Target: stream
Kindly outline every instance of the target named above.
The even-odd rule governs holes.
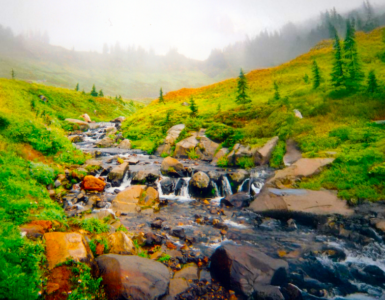
[[[220,199],[237,192],[244,192],[256,197],[263,187],[264,183],[274,171],[266,167],[261,167],[250,170],[250,178],[245,179],[237,188],[231,185],[228,174],[235,170],[215,167],[206,162],[180,159],[184,166],[191,168],[192,174],[197,171],[212,172],[219,174],[213,184],[214,188],[213,197],[205,201],[191,196],[188,183],[191,177],[171,178],[162,175],[152,186],[158,190],[160,201],[160,211],[154,211],[151,207],[133,215],[120,216],[121,223],[132,233],[151,232],[164,235],[176,245],[182,246],[181,240],[170,234],[170,229],[183,228],[192,251],[210,257],[218,246],[228,243],[243,245],[249,245],[272,257],[286,260],[289,265],[289,277],[292,283],[301,290],[303,299],[385,299],[385,247],[383,239],[371,231],[365,235],[366,218],[360,215],[350,217],[349,221],[338,219],[345,227],[356,228],[365,239],[346,238],[325,230],[325,226],[315,226],[301,221],[301,218],[294,220],[289,217],[260,216],[246,208],[239,209],[220,206]],[[96,153],[96,159],[102,161],[103,170],[118,165],[117,156],[124,159],[133,158],[139,161],[130,167],[119,187],[108,184],[102,196],[110,203],[117,193],[131,186],[133,176],[140,170],[159,172],[163,158],[153,155],[148,155],[142,151],[134,149],[126,150],[115,148],[95,148],[95,144],[105,136],[106,128],[117,125],[114,123],[94,123],[91,129],[81,134],[85,140],[75,144],[77,148],[90,153]],[[155,229],[150,225],[156,217],[164,220],[162,229]],[[108,181],[106,172],[97,172],[96,177],[103,177]],[[108,210],[112,204],[108,203],[102,210]],[[74,195],[80,191],[73,191]],[[72,206],[69,200],[67,205]]]

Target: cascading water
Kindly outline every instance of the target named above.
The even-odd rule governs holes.
[[[250,179],[248,178],[244,180],[242,184],[238,187],[238,192],[247,192],[248,194],[249,190],[249,186],[247,185],[246,187],[245,184],[250,182]]]
[[[219,192],[219,190],[217,185],[214,180],[213,182],[212,180],[212,184],[215,190],[215,198],[217,198],[221,196]]]
[[[224,195],[222,196],[226,196],[234,194],[232,192],[232,190],[231,185],[227,177],[228,176],[222,176],[222,187]]]

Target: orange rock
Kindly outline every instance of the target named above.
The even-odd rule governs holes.
[[[90,190],[102,192],[104,190],[106,183],[102,180],[93,176],[89,175],[87,177],[86,175],[82,182],[81,187],[85,190]]]
[[[68,266],[61,266],[52,270],[48,278],[48,282],[46,288],[47,294],[45,298],[47,300],[67,300],[68,296],[67,292],[71,290],[71,282],[70,277],[71,279],[72,273]]]
[[[48,283],[46,289],[47,294],[49,295],[51,294],[60,288],[60,285],[57,283]]]
[[[65,262],[69,257],[76,261],[89,262],[94,259],[91,251],[86,241],[82,235],[78,233],[52,232],[49,233],[45,233],[44,237],[46,245],[46,253],[48,264],[49,269],[53,269],[57,264]]]
[[[39,220],[34,220],[36,221],[32,221],[30,224],[38,225],[42,226],[45,231],[47,231],[52,228],[52,223],[51,221]]]
[[[169,249],[177,249],[177,246],[170,241],[167,240],[166,243],[166,247]]]

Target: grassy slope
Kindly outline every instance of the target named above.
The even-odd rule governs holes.
[[[162,142],[168,128],[179,123],[185,123],[190,130],[195,130],[201,127],[209,128],[211,136],[223,141],[226,146],[232,146],[236,141],[259,146],[268,138],[277,135],[284,139],[292,137],[298,141],[305,156],[311,157],[322,156],[336,156],[337,159],[331,168],[316,178],[301,183],[301,187],[318,189],[322,187],[339,190],[339,195],[353,202],[363,199],[377,200],[385,198],[385,188],[382,180],[385,173],[384,163],[385,137],[384,128],[369,123],[373,120],[385,119],[385,95],[383,87],[385,80],[384,62],[379,58],[384,57],[385,45],[382,40],[382,28],[367,34],[357,33],[358,48],[365,73],[374,68],[381,87],[376,94],[368,95],[365,90],[365,81],[361,91],[354,93],[343,91],[334,91],[330,84],[330,75],[333,57],[331,41],[322,42],[309,52],[290,62],[274,68],[252,71],[246,75],[249,85],[249,94],[253,103],[244,108],[235,103],[237,84],[236,78],[198,89],[184,89],[168,93],[165,97],[166,104],[159,104],[157,100],[138,112],[127,120],[123,128],[125,137],[130,138],[136,147],[152,151]],[[313,91],[311,82],[306,84],[303,79],[305,74],[311,75],[312,60],[318,61],[324,81],[319,89]],[[189,108],[181,104],[188,101],[192,95],[199,108],[199,118],[189,118]],[[272,101],[274,80],[278,83],[282,98],[289,98],[276,102]],[[292,109],[299,109],[304,116],[302,120],[295,118]],[[281,159],[274,156],[275,165],[280,165]],[[218,113],[218,103],[222,111]],[[165,118],[169,111],[169,119]],[[225,131],[230,132],[226,137]]]
[[[66,117],[78,118],[82,113],[87,113],[95,120],[110,120],[121,115],[127,116],[137,109],[137,104],[129,104],[104,98],[96,98],[73,91],[34,84],[30,84],[22,81],[0,79],[0,260],[2,268],[0,275],[0,299],[37,299],[41,283],[41,267],[44,262],[44,248],[41,241],[32,241],[21,237],[17,226],[35,219],[59,221],[62,225],[67,223],[63,210],[58,204],[50,199],[46,188],[47,184],[52,184],[56,175],[72,165],[85,162],[86,157],[71,144],[65,135],[64,127],[69,125],[62,121]],[[48,98],[48,103],[43,103],[38,97],[41,93]],[[35,101],[35,109],[31,110],[31,101]]]

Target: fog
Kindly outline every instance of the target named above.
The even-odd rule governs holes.
[[[247,37],[254,37],[262,31],[272,32],[279,29],[288,22],[301,23],[309,19],[319,16],[321,12],[335,7],[340,14],[358,7],[362,4],[364,0],[201,0],[147,0],[143,1],[113,0],[68,0],[64,1],[52,0],[0,0],[0,24],[10,27],[16,35],[33,30],[47,31],[50,38],[50,44],[62,46],[71,49],[86,51],[91,50],[101,52],[104,43],[115,45],[117,41],[124,50],[129,46],[141,46],[148,50],[152,49],[157,54],[166,54],[171,48],[188,57],[205,61],[213,48],[221,49],[238,41],[243,41]],[[375,6],[385,4],[385,0],[374,0],[370,2]]]

